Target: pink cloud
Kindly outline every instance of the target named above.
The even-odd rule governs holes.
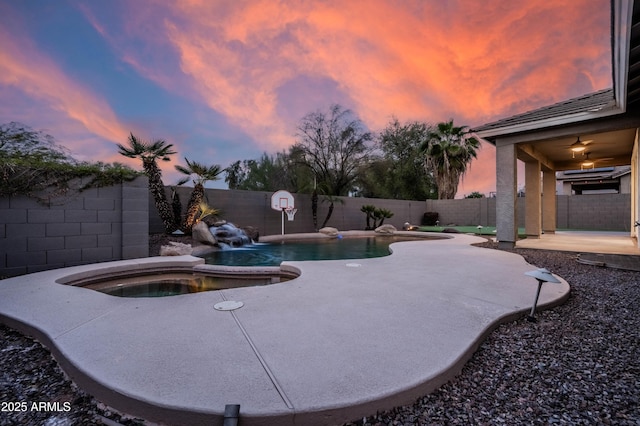
[[[98,154],[96,140],[101,139],[118,143],[127,137],[128,132],[105,101],[90,89],[72,80],[46,55],[41,52],[25,37],[16,37],[0,29],[0,44],[4,46],[0,53],[0,85],[5,86],[5,92],[16,96],[16,103],[21,103],[21,96],[25,96],[42,107],[46,106],[55,115],[62,118],[67,124],[71,123],[85,130],[85,139],[69,138],[67,147],[81,155],[86,154],[92,156]],[[82,142],[87,142],[87,131],[89,135],[90,144],[86,145]],[[69,129],[63,132],[70,133]]]
[[[295,124],[304,114],[326,107],[329,102],[340,103],[356,112],[372,131],[382,129],[393,114],[402,121],[415,119],[433,123],[454,118],[457,124],[475,125],[611,86],[609,0],[529,0],[523,3],[504,0],[450,0],[442,2],[370,0],[366,2],[237,0],[233,2],[193,0],[173,3],[150,0],[143,2],[117,2],[108,10],[119,19],[112,20],[95,11],[100,7],[87,2],[78,7],[85,17],[121,60],[145,78],[170,91],[222,115],[230,125],[247,134],[259,149],[273,152],[288,148],[294,141]],[[63,70],[22,36],[12,37],[0,31],[0,43],[10,47],[0,52],[0,84],[15,87],[98,137],[117,142],[125,141],[128,131],[102,97],[66,76]],[[486,146],[472,165],[458,194],[474,191],[489,192],[494,176],[494,152]]]
[[[341,90],[349,95],[363,119],[373,127],[382,127],[391,114],[434,121],[445,120],[452,114],[475,122],[492,116],[508,114],[610,85],[608,42],[608,2],[581,1],[561,2],[533,1],[518,3],[501,1],[477,2],[422,3],[400,8],[394,3],[380,0],[367,2],[367,8],[356,2],[236,2],[232,6],[198,2],[180,3],[165,17],[166,36],[179,53],[182,71],[192,77],[195,86],[205,102],[268,146],[281,147],[290,142],[291,130],[282,126],[283,118],[278,116],[277,89],[301,74],[333,79]],[[309,111],[319,108],[309,99]]]

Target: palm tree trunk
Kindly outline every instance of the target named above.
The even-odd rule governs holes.
[[[161,220],[164,225],[166,234],[169,234],[175,230],[173,211],[167,199],[164,186],[161,177],[161,173],[155,161],[143,161],[143,167],[149,180],[149,188],[152,195]]]
[[[171,204],[173,212],[174,217],[174,221],[173,226],[174,224],[175,229],[179,229],[181,224],[182,210],[182,205],[179,196],[175,187],[172,190]]]
[[[183,224],[183,228],[185,233],[190,234],[192,228],[195,224],[200,205],[204,197],[204,188],[202,184],[196,183],[193,190],[189,201],[187,206],[187,210]]]

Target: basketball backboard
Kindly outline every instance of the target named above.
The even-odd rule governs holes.
[[[293,195],[287,191],[283,190],[279,190],[272,195],[271,200],[271,208],[277,211],[281,211],[288,208],[295,208]]]

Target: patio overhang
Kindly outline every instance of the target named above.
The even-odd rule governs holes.
[[[517,239],[517,215],[515,211],[517,188],[516,159],[525,163],[526,192],[541,195],[526,198],[525,227],[528,236],[538,238],[544,232],[555,233],[555,172],[580,169],[587,159],[597,167],[632,165],[632,193],[634,210],[632,220],[638,216],[637,166],[638,148],[638,130],[640,126],[640,7],[638,2],[623,0],[611,0],[611,26],[612,79],[613,87],[493,122],[471,129],[478,137],[496,146],[498,239],[505,248],[514,246]],[[583,152],[575,152],[570,148],[578,142],[584,147]],[[635,227],[630,230],[635,236]]]

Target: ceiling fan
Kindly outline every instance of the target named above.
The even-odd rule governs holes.
[[[581,170],[590,169],[594,169],[595,167],[595,162],[597,161],[601,162],[605,162],[614,158],[612,157],[594,159],[590,159],[590,156],[591,152],[586,152],[582,154],[586,157],[580,164]]]
[[[588,145],[593,142],[593,140],[589,140],[581,141],[579,136],[578,135],[576,142],[575,142],[569,146],[569,147],[572,152],[572,158],[575,158],[575,154],[578,153],[582,153],[583,156],[586,149],[587,145]]]

